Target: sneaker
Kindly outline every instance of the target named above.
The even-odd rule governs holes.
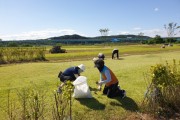
[[[127,91],[123,90],[123,94],[122,98],[126,97],[126,92]]]
[[[124,90],[120,90],[120,97],[122,98],[126,97],[126,91]]]
[[[58,77],[59,79],[62,73],[62,71],[60,71],[58,75]]]
[[[119,85],[117,86],[119,90],[121,90],[120,86]]]

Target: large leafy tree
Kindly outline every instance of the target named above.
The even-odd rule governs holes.
[[[165,41],[164,42],[163,37],[162,39],[160,35],[156,35],[153,40],[154,40],[154,42],[158,44],[159,43],[164,43]]]
[[[162,39],[160,35],[156,35],[155,37],[149,40],[148,39],[148,44],[158,44],[166,42],[164,41],[163,38]]]

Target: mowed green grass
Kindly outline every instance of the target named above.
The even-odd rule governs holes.
[[[67,46],[63,46],[62,49],[66,49],[67,53],[61,54],[52,54],[48,53],[48,50],[52,47],[47,47],[47,52],[46,56],[47,60],[64,61],[64,60],[68,61],[75,60],[89,60],[93,58],[91,57],[98,56],[96,55],[100,52],[103,52],[106,56],[107,57],[111,57],[112,50],[115,48],[119,49],[121,56],[136,54],[144,54],[149,53],[162,52],[171,51],[180,50],[180,45],[176,45],[176,44],[172,47],[166,47],[165,49],[161,48],[162,45],[160,44],[158,45],[121,45],[117,46],[113,45],[107,45],[95,46],[91,45],[87,46],[88,45]]]
[[[139,106],[143,100],[147,85],[146,86],[147,81],[146,81],[144,76],[148,73],[151,66],[160,63],[164,63],[168,60],[171,64],[173,59],[180,60],[180,50],[176,49],[176,51],[167,51],[163,52],[157,51],[159,53],[151,53],[145,54],[147,53],[142,51],[143,55],[135,55],[121,56],[120,60],[112,60],[109,55],[106,57],[105,62],[106,66],[108,66],[115,74],[118,77],[121,88],[126,90],[127,94],[127,97],[123,99],[118,98],[110,99],[105,96],[100,92],[96,94],[92,91],[91,91],[93,98],[91,99],[73,99],[73,115],[74,119],[122,119],[128,115],[139,110]],[[87,60],[76,61],[66,62],[61,61],[59,62],[52,62],[26,63],[19,64],[1,65],[0,68],[0,91],[1,101],[0,106],[4,106],[7,101],[3,101],[7,98],[6,90],[10,89],[14,91],[21,88],[28,88],[33,85],[36,85],[48,92],[46,94],[47,102],[47,107],[50,111],[52,107],[53,96],[53,92],[57,89],[57,85],[60,83],[57,77],[60,70],[62,71],[69,67],[78,65],[83,63],[86,67],[86,71],[82,75],[87,77],[89,86],[93,89],[97,88],[95,82],[99,80],[99,74],[98,69],[94,68],[92,57]],[[5,116],[3,112],[0,112],[0,118],[5,119]],[[102,52],[101,48],[98,52]],[[47,112],[47,114],[51,114],[51,112]]]

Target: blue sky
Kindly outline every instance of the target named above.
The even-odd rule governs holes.
[[[163,25],[172,22],[176,23],[180,26],[180,0],[0,0],[0,38],[3,40],[14,40],[35,39],[66,35],[77,34],[89,37],[101,36],[100,35],[99,29],[104,28],[109,28],[109,35],[132,34],[136,35],[143,31],[144,35],[154,37],[155,35],[159,35],[163,37],[167,36],[166,32]],[[176,35],[180,37],[180,32]]]

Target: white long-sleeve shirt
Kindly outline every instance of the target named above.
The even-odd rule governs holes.
[[[100,79],[99,84],[105,84],[111,81],[111,77],[109,69],[105,66],[104,67],[100,74]],[[106,80],[103,80],[102,74],[105,74],[106,78]]]

